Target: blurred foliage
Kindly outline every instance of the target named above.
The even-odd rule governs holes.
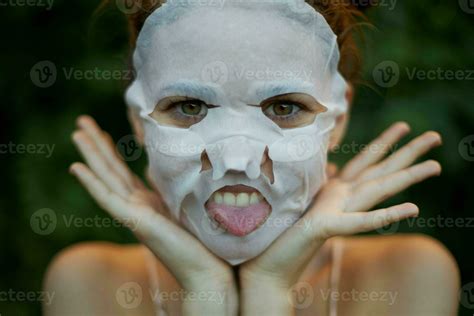
[[[135,242],[133,235],[124,228],[69,227],[64,219],[70,217],[108,217],[67,172],[70,163],[81,159],[69,139],[77,116],[85,112],[94,116],[102,127],[118,139],[130,133],[122,94],[127,83],[122,80],[68,80],[65,72],[72,68],[84,70],[124,70],[129,66],[129,50],[124,14],[113,5],[98,14],[93,14],[99,2],[91,1],[68,2],[59,0],[54,2],[51,10],[41,7],[22,7],[10,5],[1,7],[2,38],[0,84],[1,103],[0,116],[0,144],[47,144],[55,147],[51,158],[41,154],[0,154],[3,183],[0,199],[0,291],[40,291],[46,267],[54,255],[67,246],[87,240],[104,240],[119,243]],[[375,28],[366,28],[366,40],[361,44],[365,61],[364,85],[359,86],[345,143],[365,144],[393,122],[403,120],[411,123],[413,136],[431,129],[439,131],[444,136],[444,146],[428,156],[441,161],[444,171],[442,176],[417,186],[390,200],[390,204],[403,201],[413,201],[421,207],[421,217],[472,218],[474,163],[463,159],[457,149],[462,138],[474,133],[474,80],[411,80],[406,70],[423,69],[474,70],[474,14],[465,13],[455,1],[418,0],[398,2],[393,10],[383,5],[369,10],[368,14]],[[425,233],[442,241],[455,256],[460,266],[463,285],[474,281],[473,228],[410,227],[405,223],[399,227],[402,232]],[[58,70],[57,81],[50,88],[39,88],[32,83],[29,72],[36,63],[45,60],[53,61]],[[400,66],[400,80],[395,86],[387,89],[377,86],[372,75],[375,66],[386,60],[395,61]],[[30,224],[31,215],[43,208],[54,209],[59,222],[53,233],[44,236],[35,233]],[[40,314],[40,302],[0,302],[0,315]],[[129,165],[141,175],[145,164],[145,156]],[[340,153],[331,157],[340,163],[349,159],[354,153]],[[471,315],[473,310],[461,309],[461,315]]]

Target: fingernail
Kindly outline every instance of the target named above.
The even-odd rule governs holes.
[[[73,175],[76,175],[74,167],[74,165],[71,165],[69,168],[69,173]]]

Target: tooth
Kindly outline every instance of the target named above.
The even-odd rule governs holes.
[[[248,194],[246,193],[240,193],[237,195],[236,202],[236,206],[241,207],[245,207],[249,206],[249,199],[250,199]]]
[[[234,194],[227,192],[225,192],[223,198],[223,203],[230,206],[235,206],[236,204],[236,198]]]
[[[222,204],[223,202],[223,197],[221,193],[217,192],[216,192],[213,197],[213,201],[218,204]]]
[[[257,195],[259,202],[263,201],[264,199],[265,198],[261,195],[263,194],[257,193]]]
[[[258,197],[257,193],[253,192],[250,197],[250,205],[257,204],[260,202]]]

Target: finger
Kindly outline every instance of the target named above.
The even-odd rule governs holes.
[[[136,174],[132,172],[128,166],[117,152],[115,149],[115,144],[112,138],[108,132],[103,131],[104,139],[109,145],[110,150],[109,150],[111,157],[114,161],[112,164],[115,170],[132,190],[137,189],[148,189],[143,182]]]
[[[433,148],[442,145],[441,136],[436,132],[431,131],[425,133],[411,141],[411,142],[379,164],[371,167],[365,171],[356,179],[356,183],[361,183],[407,168],[421,156]]]
[[[83,186],[102,208],[108,212],[115,218],[121,221],[130,218],[130,213],[127,208],[127,202],[108,188],[106,184],[89,169],[85,164],[79,163],[73,163],[70,168],[70,172],[77,177],[80,182]]]
[[[332,163],[328,163],[326,168],[326,172],[328,179],[330,179],[336,176],[338,172],[338,168],[336,164]]]
[[[384,157],[388,152],[389,149],[404,136],[409,133],[410,129],[409,125],[404,122],[399,122],[394,124],[368,145],[368,148],[373,150],[367,150],[360,153],[347,164],[342,171],[341,174],[342,179],[347,180],[353,179],[365,169],[374,164]]]
[[[205,246],[194,237],[161,215],[148,208],[139,208],[128,203],[113,192],[85,165],[81,163],[74,163],[70,169],[71,173],[76,176],[81,183],[102,208],[107,211],[113,217],[117,219],[126,225],[132,223],[135,225],[134,232],[140,240],[144,242],[161,261],[171,269],[174,276],[182,283],[190,282],[190,275],[199,275],[199,272],[209,268],[209,264],[219,264],[221,261],[210,253]]]
[[[333,219],[338,221],[332,225],[328,225],[332,228],[327,232],[329,236],[350,235],[372,231],[408,218],[418,216],[419,210],[417,206],[411,203],[406,203],[400,205],[368,212],[364,212],[346,213],[342,216]]]
[[[77,125],[88,134],[91,140],[93,140],[96,146],[112,169],[120,176],[125,184],[132,188],[135,182],[135,177],[130,171],[127,165],[123,161],[117,154],[115,150],[115,146],[113,141],[109,134],[101,129],[93,118],[89,116],[84,115],[79,117],[77,121]]]
[[[441,166],[437,161],[430,160],[386,176],[363,183],[354,189],[353,197],[346,206],[346,212],[355,212],[366,211],[394,195],[417,183],[421,182],[430,177],[437,176],[441,173]]]
[[[118,194],[125,199],[130,195],[130,191],[123,181],[114,170],[111,169],[98,149],[88,135],[83,130],[74,132],[73,137],[73,142],[74,142],[87,163],[95,174],[105,183],[109,189]]]

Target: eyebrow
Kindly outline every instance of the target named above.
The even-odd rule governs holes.
[[[200,100],[212,103],[216,100],[218,95],[214,87],[194,81],[190,80],[182,80],[168,85],[161,89],[162,98],[176,95],[183,96],[200,99]]]
[[[308,94],[309,91],[311,91],[312,84],[308,82],[304,81],[296,80],[291,81],[273,82],[265,82],[260,86],[255,88],[255,95],[259,98],[260,102],[275,96],[292,93],[304,93]]]

